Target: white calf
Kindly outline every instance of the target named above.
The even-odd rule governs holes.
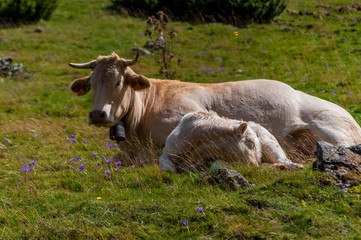
[[[168,137],[162,155],[159,159],[159,163],[161,171],[166,171],[173,172],[203,168],[211,161],[217,159],[228,161],[241,159],[244,163],[258,166],[263,162],[277,164],[290,165],[294,163],[288,159],[276,139],[270,132],[260,125],[253,122],[246,122],[219,117],[215,112],[209,112],[199,111],[188,113],[183,117],[178,125],[171,133]]]

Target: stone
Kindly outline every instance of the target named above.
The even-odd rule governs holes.
[[[210,169],[211,175],[204,178],[204,181],[209,183],[218,184],[225,188],[227,188],[233,190],[237,190],[255,186],[256,185],[252,184],[238,172],[233,169],[232,168],[228,163],[222,161],[216,160],[212,165]]]
[[[361,144],[349,147],[345,147],[335,146],[326,142],[321,141],[317,143],[316,147],[315,152],[317,159],[313,164],[313,170],[316,170],[324,172],[328,174],[337,181],[336,188],[345,192],[348,192],[348,189],[361,183]]]

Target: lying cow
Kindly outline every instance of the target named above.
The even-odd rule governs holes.
[[[184,115],[190,112],[212,110],[221,116],[232,119],[257,122],[270,131],[285,149],[299,145],[299,142],[309,138],[318,141],[323,140],[335,145],[349,146],[361,143],[361,130],[359,126],[349,113],[341,107],[335,104],[293,89],[288,85],[281,82],[270,80],[252,80],[211,84],[207,83],[193,83],[170,80],[151,79],[135,73],[130,67],[138,62],[139,52],[133,60],[126,60],[115,54],[101,57],[86,63],[77,64],[71,63],[72,67],[92,70],[90,76],[74,80],[70,85],[70,90],[80,96],[85,94],[92,90],[92,100],[93,106],[89,114],[88,122],[97,126],[111,127],[116,125],[122,118],[128,138],[144,141],[151,139],[154,145],[164,146],[167,137],[176,126]]]
[[[287,166],[302,166],[294,163],[288,159],[274,136],[262,126],[253,122],[246,122],[219,117],[215,112],[209,112],[199,111],[188,113],[183,117],[178,125],[171,133],[168,137],[162,155],[159,159],[159,164],[161,171],[175,172],[179,171],[205,168],[210,162],[221,159],[225,161],[236,160],[240,160],[245,163],[257,166],[263,162]]]

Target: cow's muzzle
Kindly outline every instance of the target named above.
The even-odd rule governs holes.
[[[89,123],[96,125],[107,125],[112,122],[110,120],[109,122],[109,117],[107,113],[108,112],[98,110],[94,110],[89,113]]]

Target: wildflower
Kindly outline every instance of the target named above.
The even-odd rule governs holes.
[[[353,95],[353,92],[349,92],[349,95]]]
[[[308,75],[307,79],[310,80],[310,77]]]
[[[79,171],[85,170],[84,169],[84,165],[82,164],[80,165],[79,166]]]
[[[6,138],[4,138],[4,142],[8,142],[10,141]]]
[[[115,168],[115,171],[118,172],[119,168]]]
[[[72,167],[72,169],[76,171],[76,167]]]
[[[76,141],[76,139],[72,139],[71,142],[73,145]]]
[[[31,159],[31,164],[35,166],[36,164],[35,163],[35,159],[33,159],[32,161]]]
[[[97,200],[103,199],[101,197],[97,197]]]
[[[330,66],[327,64],[324,66],[327,68]]]
[[[49,55],[44,58],[49,59],[50,59],[50,56]]]
[[[118,166],[122,165],[121,164],[121,161],[117,161],[116,164]]]
[[[66,88],[66,86],[63,86],[62,89],[65,90]]]
[[[109,177],[110,175],[110,170],[108,169],[109,170],[105,170],[105,172]]]
[[[219,67],[217,70],[217,72],[222,71],[226,68],[224,67]]]
[[[6,40],[8,38],[5,36],[4,35],[3,40]]]
[[[16,184],[15,185],[18,189],[18,184]]]
[[[77,155],[74,159],[77,161],[80,159]]]
[[[82,97],[78,98],[81,100],[84,100],[84,98]]]
[[[296,66],[296,63],[292,64],[295,66]]]
[[[207,173],[206,172],[202,172],[201,175],[202,176],[206,176]]]
[[[105,160],[109,163],[113,162],[112,161],[112,158]]]
[[[112,144],[109,144],[108,147],[108,149],[111,149],[112,148]]]
[[[238,36],[238,32],[236,30],[234,33],[235,36]]]
[[[71,138],[73,138],[74,140],[75,136],[74,133],[73,135],[72,133]]]
[[[288,165],[290,166],[288,167],[292,167],[291,168],[295,165],[292,163]]]
[[[108,142],[111,142],[111,139],[107,139]]]
[[[182,222],[184,226],[188,226],[188,220],[186,220]]]
[[[102,154],[101,159],[106,159],[104,155],[103,156]]]
[[[19,159],[22,163],[24,160],[24,158],[22,157]]]
[[[105,131],[104,134],[105,135],[108,133]]]
[[[21,170],[21,171],[26,172],[27,170],[26,165],[27,167],[27,164],[23,164]]]
[[[201,213],[203,213],[203,208],[201,207],[197,207],[197,209],[196,210]]]
[[[116,144],[113,145],[114,148],[118,148],[118,145]]]
[[[11,94],[10,97],[13,98],[15,96]]]
[[[43,64],[40,65],[43,69],[44,65]]]
[[[332,92],[332,95],[335,96],[336,96],[335,92]]]
[[[63,108],[66,110],[69,108],[66,106]]]
[[[135,169],[136,167],[136,165],[132,165],[131,168]]]
[[[202,51],[197,54],[201,55],[206,55],[206,54],[202,49]]]
[[[82,141],[85,145],[86,141],[84,138]]]
[[[347,42],[347,39],[344,39],[345,42]]]
[[[263,68],[261,68],[261,71],[263,71]]]
[[[305,207],[306,203],[303,199],[301,202],[303,207]]]
[[[94,157],[98,156],[97,155],[95,152],[91,155]]]
[[[68,142],[69,140],[68,136],[65,140],[66,141]]]
[[[268,40],[272,42],[272,39],[270,39]]]
[[[71,158],[67,161],[71,162],[75,160],[74,159]]]

